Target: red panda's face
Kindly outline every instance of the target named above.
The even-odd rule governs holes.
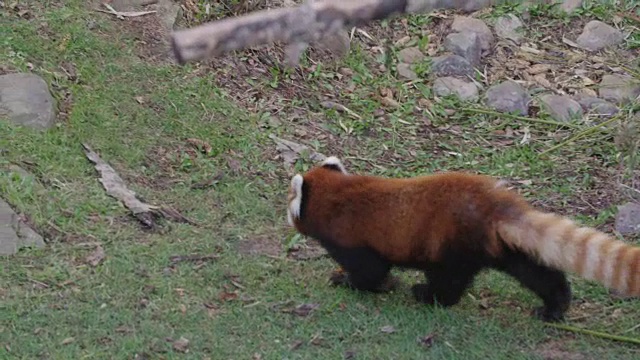
[[[294,222],[300,215],[300,211],[302,200],[302,192],[303,178],[301,174],[296,174],[292,179],[288,190],[287,203],[288,205],[287,210],[288,222],[290,226],[295,226]]]
[[[291,180],[288,190],[287,201],[288,206],[287,209],[288,225],[295,227],[295,220],[299,219],[301,210],[303,193],[302,190],[304,179],[302,175],[296,174]],[[340,160],[336,156],[331,156],[326,158],[315,168],[306,173],[307,178],[321,175],[322,171],[326,171],[328,169],[331,171],[336,171],[344,175],[348,175],[347,171]]]

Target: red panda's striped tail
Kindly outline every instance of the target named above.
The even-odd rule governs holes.
[[[629,245],[593,228],[581,226],[569,219],[555,214],[529,210],[520,219],[509,221],[505,220],[498,222],[496,230],[502,239],[509,245],[531,254],[548,266],[561,270],[575,273],[588,280],[594,280],[624,296],[640,296],[640,248]]]

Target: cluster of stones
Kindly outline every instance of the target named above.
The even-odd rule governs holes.
[[[489,55],[496,41],[495,36],[514,45],[522,44],[525,34],[524,25],[518,17],[512,14],[508,14],[497,19],[493,25],[493,30],[482,20],[470,17],[456,16],[444,41],[445,54],[431,58],[431,73],[435,78],[432,86],[435,94],[442,97],[453,95],[464,101],[474,102],[480,100],[480,89],[472,80],[476,71],[482,64],[482,59]],[[623,74],[604,74],[596,92],[586,88],[581,90],[572,96],[549,93],[543,94],[533,99],[527,90],[518,82],[509,80],[493,85],[486,90],[483,97],[485,105],[498,111],[526,115],[533,100],[547,113],[557,121],[568,121],[574,118],[581,118],[586,112],[602,116],[611,116],[619,111],[618,106],[636,100],[640,94],[640,84],[630,76]],[[619,45],[625,39],[622,33],[606,23],[595,20],[586,24],[583,31],[574,42],[585,51],[592,52]],[[399,50],[397,72],[402,77],[414,80],[417,76],[412,70],[412,64],[422,61],[426,58],[416,46]],[[550,70],[545,64],[535,64],[528,70],[528,74],[544,78],[544,73]],[[567,5],[577,5],[567,0],[565,10],[573,10]]]

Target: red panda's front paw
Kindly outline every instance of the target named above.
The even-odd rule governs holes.
[[[418,283],[411,286],[411,291],[414,297],[418,302],[429,305],[432,305],[434,302],[433,296],[428,293],[430,293],[428,284]]]
[[[377,290],[380,292],[390,292],[397,289],[400,285],[400,279],[397,277],[391,274],[389,274],[385,279],[382,284],[378,286]]]
[[[550,310],[543,306],[534,308],[532,312],[533,317],[544,322],[554,323],[558,322],[562,322],[564,319],[564,315],[562,311],[556,310]]]
[[[333,286],[348,286],[349,284],[348,274],[341,267],[340,269],[333,271],[330,276],[330,281]]]

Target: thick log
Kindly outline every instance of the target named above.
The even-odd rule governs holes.
[[[287,57],[290,63],[296,63],[307,44],[327,34],[347,27],[360,26],[367,23],[401,14],[414,13],[426,13],[439,9],[457,9],[465,11],[474,11],[506,0],[325,0],[319,1],[308,0],[301,6],[258,11],[239,17],[234,17],[208,23],[189,29],[176,31],[172,34],[171,45],[178,64],[215,57],[234,50],[240,50],[259,45],[266,45],[278,42],[290,44]]]

